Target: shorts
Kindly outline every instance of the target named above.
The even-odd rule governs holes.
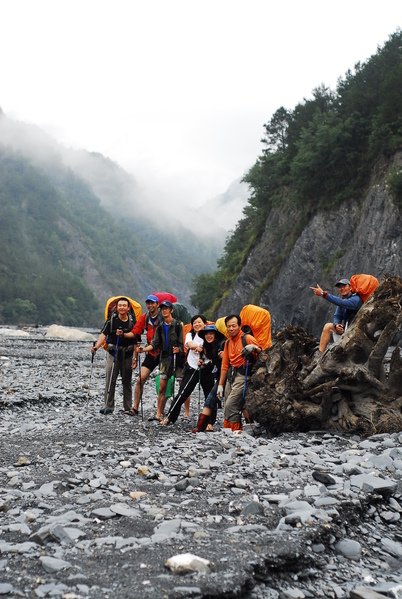
[[[159,364],[160,359],[159,355],[155,356],[149,354],[151,353],[147,353],[141,365],[141,367],[145,367],[146,368],[151,372],[160,365]]]
[[[160,377],[162,380],[166,380],[170,378],[170,377],[173,373],[173,361],[172,357],[168,356],[170,357],[161,358],[159,363],[159,367]]]

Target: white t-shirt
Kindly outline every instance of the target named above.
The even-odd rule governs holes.
[[[199,367],[200,353],[192,349],[188,349],[187,358],[187,362],[190,367],[194,369],[198,369]],[[188,348],[188,343],[191,342],[195,343],[197,345],[203,346],[204,340],[196,333],[193,338],[190,331],[186,336],[185,341],[185,347]],[[204,356],[205,363],[211,361]]]

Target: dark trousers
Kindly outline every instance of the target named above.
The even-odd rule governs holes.
[[[108,353],[106,357],[106,377],[104,397],[105,406],[108,408],[114,409],[115,405],[115,391],[117,379],[120,373],[123,389],[123,408],[127,411],[131,409],[132,399],[132,352],[128,353],[128,355],[123,351],[118,353],[115,359],[113,355]]]

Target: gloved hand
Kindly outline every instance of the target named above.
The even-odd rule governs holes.
[[[248,344],[243,348],[242,353],[243,356],[247,356],[251,354],[253,351],[257,351],[259,350],[258,346],[257,346],[253,344]]]
[[[224,388],[222,385],[218,385],[217,392],[217,396],[220,400],[221,399],[223,398]]]

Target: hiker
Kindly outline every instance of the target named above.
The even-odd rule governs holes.
[[[221,403],[217,396],[217,388],[220,375],[223,350],[223,346],[225,339],[224,335],[220,333],[214,324],[207,324],[198,334],[204,340],[203,351],[204,356],[209,360],[212,366],[212,374],[214,383],[212,388],[206,397],[202,411],[199,415],[196,427],[192,429],[193,433],[205,431],[212,432],[216,419],[218,407],[221,407]]]
[[[191,329],[187,334],[185,340],[185,346],[188,351],[182,380],[177,394],[173,399],[167,416],[161,421],[161,425],[167,425],[175,423],[180,413],[181,407],[190,396],[199,382],[206,398],[213,386],[212,364],[209,359],[202,359],[204,340],[200,337],[200,333],[205,327],[207,320],[204,315],[198,314],[191,318]]]
[[[157,408],[156,415],[153,419],[160,421],[163,418],[166,400],[165,394],[168,380],[175,373],[178,366],[178,359],[183,353],[183,334],[182,323],[174,319],[172,315],[173,309],[173,305],[170,301],[166,300],[159,304],[162,321],[157,327],[152,341],[143,347],[138,347],[138,353],[146,353],[160,351],[159,372],[160,370],[160,384],[157,402]]]
[[[247,380],[250,374],[249,360],[252,355],[257,356],[261,351],[257,341],[252,335],[243,333],[241,329],[241,317],[237,314],[231,314],[225,318],[225,323],[228,335],[228,339],[225,343],[222,359],[221,372],[218,386],[217,395],[220,400],[225,396],[223,428],[230,428],[234,432],[243,431],[242,420],[242,412],[244,408]]]
[[[159,309],[159,304],[158,297],[152,293],[146,297],[145,302],[148,313],[143,313],[134,326],[133,331],[137,341],[134,348],[135,353],[133,357],[133,362],[132,364],[133,370],[136,366],[138,354],[140,352],[141,336],[144,331],[146,334],[146,339],[148,344],[152,342],[157,326],[163,321]],[[158,349],[147,353],[141,366],[139,375],[134,388],[134,402],[129,414],[134,416],[138,414],[143,388],[145,383],[148,379],[152,371],[159,366],[160,352]]]
[[[335,285],[339,291],[339,297],[325,291],[318,285],[310,288],[316,296],[322,297],[329,302],[337,306],[333,318],[333,322],[326,323],[323,328],[322,333],[320,338],[319,349],[321,353],[325,351],[330,341],[332,334],[342,335],[350,324],[363,303],[359,295],[352,292],[350,280],[346,278],[341,278]]]
[[[115,405],[115,389],[118,376],[120,373],[123,389],[123,410],[125,414],[129,414],[131,408],[132,388],[132,362],[134,346],[133,320],[130,314],[130,303],[128,299],[124,297],[119,297],[116,302],[116,310],[104,324],[97,340],[91,348],[93,355],[102,345],[107,344],[106,368],[106,376],[104,396],[104,407],[100,409],[100,413],[105,415],[113,413]]]

